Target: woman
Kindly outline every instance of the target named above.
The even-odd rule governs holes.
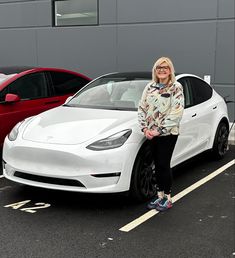
[[[172,176],[170,164],[172,155],[179,133],[179,125],[184,109],[184,101],[183,90],[181,84],[175,80],[175,70],[172,61],[166,57],[160,57],[155,63],[152,69],[152,81],[145,87],[139,104],[138,113],[138,118],[141,129],[145,136],[149,141],[151,150],[155,165],[157,184],[158,184],[157,195],[148,205],[148,209],[156,209],[159,211],[164,211],[172,207],[171,193],[172,181]]]

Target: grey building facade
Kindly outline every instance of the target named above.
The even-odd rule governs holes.
[[[210,75],[213,87],[224,96],[229,95],[229,99],[234,100],[235,94],[234,61],[235,57],[234,50],[234,26],[235,22],[234,5],[234,0],[166,0],[162,1],[156,0],[94,0],[97,4],[98,24],[85,26],[64,26],[58,27],[54,26],[54,2],[50,0],[0,0],[0,66],[17,65],[25,65],[63,67],[81,72],[93,78],[101,74],[116,71],[130,71],[151,70],[153,64],[159,56],[168,56],[173,60],[177,72],[193,73],[201,76]],[[235,117],[234,104],[228,104],[230,120],[233,121]],[[76,0],[82,2],[87,0]]]

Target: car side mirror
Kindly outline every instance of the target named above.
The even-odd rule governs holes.
[[[15,102],[16,102],[20,101],[20,97],[18,95],[14,94],[7,93],[9,94],[6,94],[5,98],[5,102],[9,102],[7,103],[12,102],[10,103]]]

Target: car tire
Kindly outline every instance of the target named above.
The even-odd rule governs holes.
[[[228,149],[228,141],[229,129],[226,123],[225,122],[221,122],[218,126],[215,136],[215,137],[212,150],[212,154],[215,159],[222,159],[226,153]]]
[[[130,190],[130,197],[136,201],[144,201],[148,200],[154,196],[157,192],[157,187],[155,173],[155,167],[149,146],[147,144],[142,147],[142,148],[138,154],[134,164],[131,181]]]

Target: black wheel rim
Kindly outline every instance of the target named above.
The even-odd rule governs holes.
[[[218,145],[218,151],[220,156],[222,156],[226,153],[228,145],[228,130],[226,126],[224,124],[220,129],[218,133],[218,137],[217,141]]]
[[[139,177],[139,187],[142,195],[146,198],[150,198],[156,194],[157,189],[156,180],[155,167],[150,151],[147,151],[144,156],[143,158],[143,162],[140,170]]]

